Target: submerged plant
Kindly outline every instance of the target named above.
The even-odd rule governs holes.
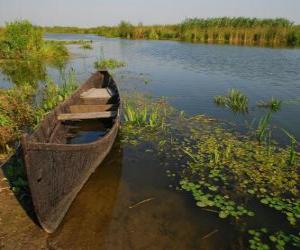
[[[226,107],[230,108],[233,112],[239,112],[244,113],[248,111],[248,97],[238,90],[236,89],[232,89],[228,92],[227,96],[218,96],[214,97],[214,101],[217,105]]]

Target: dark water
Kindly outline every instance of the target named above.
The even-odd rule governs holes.
[[[122,92],[132,90],[150,93],[154,96],[168,96],[171,104],[189,114],[205,114],[223,120],[234,122],[242,128],[246,121],[251,122],[267,112],[254,107],[258,100],[269,100],[272,96],[286,101],[300,99],[300,50],[255,48],[228,46],[204,45],[163,41],[134,41],[104,38],[92,35],[49,34],[45,38],[52,39],[72,40],[83,39],[93,40],[93,50],[83,50],[77,45],[67,45],[73,55],[66,69],[58,66],[35,65],[37,73],[30,74],[30,79],[26,79],[32,67],[29,63],[22,66],[22,72],[18,72],[21,66],[14,69],[6,68],[0,76],[0,86],[7,87],[22,83],[22,79],[29,81],[42,81],[47,73],[56,81],[60,83],[62,72],[71,68],[75,69],[79,81],[85,81],[94,70],[93,63],[102,56],[124,60],[128,67],[118,71],[115,76]],[[123,145],[118,139],[113,151],[90,179],[73,204],[62,225],[56,233],[46,237],[38,233],[28,237],[19,227],[21,219],[12,220],[14,233],[7,232],[8,236],[19,238],[25,245],[31,240],[41,246],[45,244],[51,249],[246,249],[245,240],[227,220],[219,220],[216,214],[197,208],[190,196],[175,190],[176,183],[166,175],[167,168],[162,166],[162,161],[149,144],[144,144],[137,146]],[[225,94],[229,88],[238,88],[249,96],[251,108],[249,115],[238,115],[215,106],[213,102],[213,96]],[[300,139],[300,102],[293,104],[284,104],[281,111],[273,115],[273,123],[288,130]],[[16,249],[20,249],[17,244],[10,243]],[[34,224],[29,231],[34,232]],[[24,77],[19,76],[23,73]]]

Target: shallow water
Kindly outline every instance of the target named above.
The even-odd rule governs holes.
[[[247,249],[247,239],[238,233],[229,220],[220,220],[216,214],[197,208],[191,196],[175,190],[176,180],[168,177],[165,172],[171,167],[166,167],[164,163],[173,164],[161,158],[150,144],[145,143],[135,146],[124,144],[118,139],[114,148],[105,161],[91,177],[76,199],[58,231],[51,235],[44,234],[25,214],[8,190],[0,191],[0,203],[9,205],[0,206],[0,249],[60,249]],[[128,64],[126,68],[119,70],[115,76],[122,92],[135,90],[150,93],[154,96],[168,96],[171,104],[189,114],[203,113],[218,119],[233,122],[243,129],[246,120],[250,122],[267,112],[254,107],[256,102],[274,97],[284,100],[300,98],[300,50],[255,48],[228,46],[194,44],[164,41],[134,41],[104,38],[92,35],[47,34],[46,38],[68,40],[84,39],[93,40],[93,50],[83,50],[77,45],[68,45],[73,55],[65,69],[44,65],[37,68],[37,74],[31,74],[29,81],[43,81],[44,74],[48,74],[59,83],[62,70],[74,68],[80,81],[86,80],[94,70],[92,63],[103,55],[121,60]],[[228,88],[238,88],[248,95],[252,107],[249,115],[239,115],[215,106],[213,102],[213,96],[225,94]],[[273,123],[288,130],[300,139],[299,102],[292,105],[283,105],[282,110],[273,116]],[[16,66],[15,70],[7,70],[0,75],[0,86],[7,87],[18,84],[28,76],[28,70],[32,68],[29,63]],[[269,211],[263,211],[258,220],[276,226],[281,225],[281,220],[274,222]],[[3,180],[0,184],[5,187]]]

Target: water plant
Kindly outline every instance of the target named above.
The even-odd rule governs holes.
[[[270,121],[271,119],[272,112],[269,112],[261,118],[260,119],[257,128],[256,132],[258,140],[261,142],[263,142],[266,138]]]
[[[289,165],[293,165],[295,164],[297,159],[296,160],[297,154],[296,149],[297,145],[297,141],[295,137],[286,130],[284,129],[282,129],[287,136],[289,137],[290,141],[290,150]]]
[[[85,49],[92,49],[93,48],[91,44],[89,43],[85,43],[81,45],[80,48]]]
[[[115,59],[109,58],[111,59],[101,59],[95,62],[94,65],[95,69],[109,69],[113,70],[121,67],[125,67],[126,65],[126,63],[121,61],[119,61]]]
[[[239,231],[244,234],[245,240],[249,240],[249,248],[254,249],[285,249],[285,247],[298,246],[299,242],[298,230],[300,215],[299,190],[299,172],[300,166],[296,160],[291,164],[291,148],[297,160],[299,154],[291,135],[291,146],[284,147],[271,140],[266,143],[264,139],[260,142],[252,132],[248,134],[241,134],[231,130],[229,124],[224,124],[203,115],[188,117],[185,113],[174,110],[170,112],[158,112],[158,117],[164,117],[164,130],[160,125],[151,130],[145,115],[154,104],[148,98],[140,100],[131,96],[131,104],[130,109],[134,113],[138,108],[140,114],[127,118],[122,130],[123,142],[134,146],[142,142],[149,143],[154,145],[164,164],[168,163],[167,175],[172,179],[172,184],[178,181],[178,190],[190,193],[196,206],[203,210],[216,215],[219,219],[226,219],[234,223]],[[269,225],[264,221],[255,222],[260,229],[253,230],[248,218],[257,216],[254,221],[261,217],[261,207],[272,211],[275,215],[286,219],[288,229],[284,227],[276,228],[274,224]],[[259,131],[266,131],[258,134],[266,134],[271,129],[268,125],[272,112],[270,111],[262,119]],[[147,110],[144,106],[143,102],[147,103]],[[253,203],[260,204],[259,209]],[[249,239],[244,233],[248,231]]]
[[[230,108],[233,112],[239,112],[244,113],[248,111],[248,99],[246,95],[245,95],[240,91],[236,89],[230,89],[228,92],[227,96],[218,96],[214,97],[214,101],[217,105],[226,107]]]
[[[282,101],[273,97],[268,101],[266,103],[265,101],[261,101],[257,103],[258,107],[266,108],[270,109],[270,111],[276,112],[280,110],[282,106]]]
[[[286,249],[286,246],[299,248],[300,246],[300,234],[297,235],[293,234],[284,233],[283,231],[279,231],[271,233],[265,228],[261,228],[257,230],[252,229],[248,230],[248,234],[252,237],[249,239],[249,243],[250,249],[257,250],[266,250],[273,249],[282,250]]]
[[[63,101],[69,96],[73,93],[73,91],[78,87],[77,78],[76,80],[75,70],[71,70],[63,77],[61,85],[57,85],[51,78],[46,79],[45,87],[43,90],[43,97],[41,106],[42,108],[42,113],[45,112],[51,111],[54,107],[56,107],[59,102]]]

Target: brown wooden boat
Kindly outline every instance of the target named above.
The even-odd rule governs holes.
[[[99,71],[91,76],[70,98],[58,106],[50,113],[45,118],[34,133],[30,135],[24,135],[22,139],[22,146],[26,172],[35,212],[40,223],[43,229],[50,233],[54,232],[62,221],[72,202],[89,177],[104,159],[111,149],[117,135],[120,121],[120,98],[117,86],[113,79],[107,71]]]

